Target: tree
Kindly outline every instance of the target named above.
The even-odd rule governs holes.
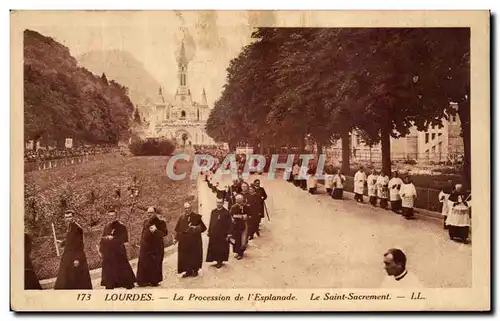
[[[116,143],[120,140],[127,137],[134,108],[127,94],[127,89],[112,80],[108,82],[104,73],[100,78],[84,68],[78,66],[77,62],[70,54],[68,49],[51,38],[46,37],[34,31],[26,30],[24,34],[24,99],[25,139],[37,141],[43,139],[63,147],[65,137],[73,137],[78,141],[84,143]]]
[[[138,108],[136,108],[134,112],[133,120],[136,124],[141,125],[142,121],[141,120],[140,114]]]

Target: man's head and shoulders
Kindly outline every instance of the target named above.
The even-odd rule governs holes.
[[[387,275],[382,285],[382,288],[423,288],[423,285],[416,275],[407,269],[407,259],[405,254],[402,250],[395,248],[391,248],[385,253],[383,258],[384,266]]]
[[[147,210],[147,217],[144,221],[145,224],[152,224],[165,223],[165,221],[158,216],[159,210],[154,206],[150,206]]]
[[[216,203],[216,208],[211,211],[212,215],[225,214],[229,214],[229,211],[223,206],[224,204],[224,200],[221,198],[217,198]]]
[[[119,220],[118,214],[116,210],[113,208],[112,208],[107,211],[107,222],[105,226],[106,227],[121,228],[126,228],[125,224]]]
[[[196,213],[192,210],[192,206],[189,202],[185,202],[184,205],[184,214],[185,216],[190,218],[191,219],[201,219],[202,216],[200,214]]]
[[[243,195],[239,194],[238,193],[235,197],[235,204],[233,204],[230,210],[230,212],[231,214],[240,213],[244,205],[245,199]]]
[[[83,228],[81,226],[75,219],[75,211],[71,210],[66,210],[64,215],[64,219],[68,232],[76,232],[80,233],[83,232]]]

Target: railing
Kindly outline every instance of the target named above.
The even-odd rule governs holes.
[[[24,162],[24,171],[27,172],[35,171],[48,170],[55,168],[72,165],[79,164],[100,159],[108,155],[112,154],[117,153],[115,150],[114,152],[98,154],[61,158],[49,160],[43,160],[32,162]]]

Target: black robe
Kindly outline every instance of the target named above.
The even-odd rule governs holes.
[[[228,234],[231,232],[232,224],[231,216],[228,210],[224,208],[220,209],[216,209],[212,210],[211,215],[208,232],[209,236],[209,241],[207,253],[207,262],[213,262],[215,261],[220,262],[227,261],[229,257],[229,242],[227,239]]]
[[[162,269],[164,256],[164,237],[168,234],[166,222],[155,216],[144,221],[141,239],[137,273],[137,284],[156,284],[162,281],[163,279]],[[154,233],[150,232],[149,228],[154,225],[155,225],[157,229]]]
[[[81,227],[73,221],[69,226],[65,239],[62,244],[64,246],[64,250],[61,259],[57,279],[55,285],[55,289],[92,289],[92,284],[90,276],[88,264],[84,250],[83,231]],[[79,265],[75,268],[74,264],[75,259],[79,261]]]
[[[225,190],[221,190],[217,188],[216,188],[215,192],[217,199],[223,199],[223,201],[226,197],[226,192]]]
[[[207,229],[202,220],[202,216],[193,212],[187,215],[185,214],[180,217],[175,228],[176,238],[178,241],[178,273],[187,272],[200,269],[202,265],[203,257],[203,253],[201,233],[203,233]]]
[[[122,223],[118,221],[114,221],[114,222],[107,224],[104,228],[100,244],[100,251],[102,254],[102,278],[101,285],[110,288],[132,288],[136,280],[134,273],[128,259],[125,245],[128,241],[128,232],[126,226]],[[113,239],[109,240],[103,237],[113,235]]]
[[[29,234],[25,233],[24,235],[25,259],[24,264],[25,280],[24,282],[25,286],[25,290],[41,290],[42,288],[35,273],[31,258],[30,257],[32,246],[32,242],[31,238]]]
[[[232,230],[231,233],[235,241],[233,245],[233,252],[242,255],[246,249],[248,241],[248,228],[247,221],[241,218],[235,218],[234,215],[248,215],[249,210],[247,205],[239,204],[235,204],[231,207],[230,214],[233,220]]]
[[[253,236],[253,234],[257,232],[259,227],[259,223],[262,215],[261,210],[263,207],[262,202],[262,198],[257,194],[249,194],[251,193],[247,194],[246,193],[247,209],[249,215],[248,224],[248,232],[249,236]]]

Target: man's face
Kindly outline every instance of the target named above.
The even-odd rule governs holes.
[[[112,222],[116,220],[117,216],[116,212],[108,212],[107,217],[110,222]]]
[[[249,193],[251,194],[255,194],[255,188],[254,187],[250,187],[249,189]]]
[[[72,223],[74,219],[73,214],[65,214],[64,219],[66,226],[68,226]]]
[[[218,199],[216,203],[216,205],[218,209],[222,209],[223,205],[223,201]]]
[[[185,209],[185,214],[190,214],[191,212],[191,206],[186,206]]]
[[[248,192],[248,188],[249,189],[247,185],[245,184],[243,184],[242,187],[242,191],[244,192]]]
[[[401,272],[401,267],[397,264],[394,261],[392,254],[388,254],[384,256],[384,261],[383,259],[384,264],[384,268],[388,276],[396,276],[400,274]]]
[[[260,181],[255,181],[254,184],[256,187],[260,187]]]

